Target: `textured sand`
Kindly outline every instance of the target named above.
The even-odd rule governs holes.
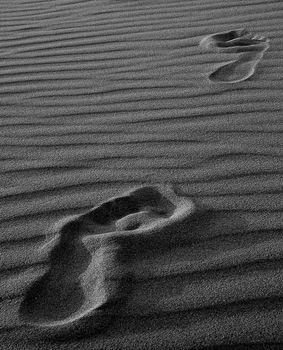
[[[254,0],[130,1],[107,0],[87,1],[35,1],[16,0],[0,2],[0,131],[1,135],[0,214],[0,345],[10,349],[192,349],[210,346],[246,344],[244,348],[264,349],[258,343],[278,343],[271,348],[283,348],[283,227],[282,96],[283,5],[281,1]],[[131,262],[131,270],[135,279],[129,296],[109,326],[100,334],[57,342],[39,338],[37,330],[22,323],[17,312],[26,292],[50,267],[49,255],[40,249],[58,221],[69,215],[76,215],[134,188],[158,183],[173,184],[177,195],[194,201],[207,211],[186,228],[194,239],[187,244],[168,249],[148,249]],[[221,66],[238,58],[240,53],[204,50],[198,45],[206,35],[241,28],[270,39],[269,46],[250,79],[234,84],[214,83],[207,78]]]

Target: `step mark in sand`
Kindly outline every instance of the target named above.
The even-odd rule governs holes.
[[[203,38],[200,42],[200,47],[209,50],[213,50],[222,53],[240,53],[240,55],[237,59],[224,64],[219,67],[209,75],[209,80],[214,82],[237,83],[248,79],[253,75],[258,64],[262,58],[265,52],[269,47],[269,39],[263,36],[253,34],[244,29],[238,29],[225,32],[209,35]]]
[[[28,325],[37,327],[39,335],[63,337],[92,334],[102,329],[109,324],[114,315],[118,313],[129,293],[131,277],[130,261],[142,250],[159,250],[162,245],[181,243],[182,238],[188,239],[188,228],[192,219],[198,216],[198,206],[190,199],[177,196],[171,188],[163,188],[147,186],[130,191],[119,197],[112,198],[85,213],[67,218],[55,225],[55,234],[41,249],[49,254],[49,269],[46,274],[30,286],[27,291],[19,310],[20,321]]]

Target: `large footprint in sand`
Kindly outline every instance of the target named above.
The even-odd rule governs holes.
[[[189,199],[176,196],[174,192],[168,188],[164,191],[157,187],[141,187],[118,197],[114,197],[83,214],[64,219],[56,227],[56,234],[42,247],[43,251],[48,251],[50,267],[47,273],[32,285],[27,292],[20,307],[19,314],[21,320],[26,324],[37,327],[39,333],[51,336],[92,334],[108,325],[112,318],[117,313],[128,293],[130,277],[130,259],[142,250],[153,249],[159,249],[161,245],[176,244],[188,239],[188,227],[189,223],[198,211],[194,202]]]
[[[248,79],[253,75],[258,64],[266,51],[269,47],[269,40],[263,36],[253,34],[244,29],[239,29],[205,36],[200,42],[200,46],[205,49],[213,50],[225,53],[241,53],[237,60],[231,61],[219,67],[209,75],[209,80],[214,82],[237,83]]]

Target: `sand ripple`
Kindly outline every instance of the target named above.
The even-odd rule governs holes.
[[[196,203],[206,211],[186,231],[194,240],[174,248],[162,249],[157,253],[154,244],[141,252],[130,268],[135,280],[120,312],[99,336],[68,342],[68,349],[130,349],[199,348],[203,346],[247,343],[282,342],[282,229],[283,225],[282,202],[282,57],[282,2],[274,0],[223,1],[198,0],[138,1],[102,0],[94,1],[64,0],[40,1],[2,1],[0,5],[0,145],[1,149],[0,192],[1,265],[0,276],[0,342],[5,348],[50,349],[63,349],[67,344],[33,340],[37,334],[19,320],[19,307],[26,292],[38,281],[45,279],[50,267],[49,253],[40,250],[55,223],[65,217],[80,215],[109,200],[133,189],[158,183],[172,185],[177,197]],[[232,52],[222,43],[222,52],[202,49],[199,44],[202,39],[217,33],[230,33],[241,28],[269,39],[269,47],[259,62],[256,49],[244,58],[245,52]],[[218,83],[230,76],[223,65],[236,60],[239,56],[242,64],[236,75],[246,70],[254,71],[249,62],[256,63],[256,71],[248,79],[232,84]],[[156,220],[145,210],[132,220]],[[267,44],[263,38],[244,35],[246,41],[260,41],[259,45]],[[70,308],[80,307],[83,298],[77,298]],[[68,307],[56,310],[61,318]],[[90,252],[85,261],[85,265],[90,266]],[[218,81],[212,84],[207,78],[212,73],[211,78]],[[128,225],[122,220],[119,224],[124,229]],[[81,242],[81,253],[88,249]]]

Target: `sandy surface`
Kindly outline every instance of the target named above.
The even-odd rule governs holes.
[[[283,347],[283,284],[282,107],[282,39],[283,3],[275,0],[123,1],[114,0],[80,1],[65,0],[39,1],[14,0],[0,2],[0,131],[1,135],[0,252],[0,345],[10,349],[194,349],[208,346],[282,342],[277,348]],[[205,208],[205,213],[185,227],[190,238],[189,242],[173,245],[168,249],[144,249],[137,258],[132,258],[130,266],[134,279],[122,308],[114,312],[113,322],[100,333],[61,341],[39,338],[37,329],[26,325],[19,319],[19,308],[28,290],[48,271],[53,260],[40,250],[56,223],[69,215],[77,215],[135,188],[156,183],[173,185],[178,198],[196,203],[197,208]],[[198,45],[206,35],[242,28],[269,39],[269,47],[257,63],[255,73],[247,80],[236,83],[223,83],[218,80],[227,78],[223,71],[213,81],[208,77],[220,67],[239,58],[239,53],[216,50],[206,50]],[[172,236],[179,233],[178,229],[170,231]],[[92,234],[100,233],[95,225]],[[264,349],[257,344],[250,348]]]

